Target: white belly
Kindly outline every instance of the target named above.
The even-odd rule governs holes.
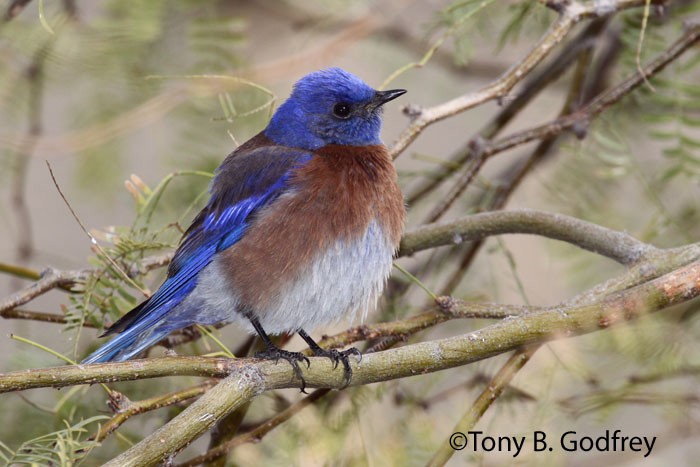
[[[312,261],[296,280],[280,288],[280,292],[270,300],[266,309],[254,310],[264,330],[272,335],[302,329],[309,331],[318,326],[347,317],[364,319],[368,311],[375,306],[390,273],[392,265],[393,247],[377,223],[373,221],[363,237],[351,242],[338,242],[324,254]],[[245,316],[241,312],[237,291],[232,288],[221,265],[215,260],[200,273],[198,285],[182,304],[182,310],[197,308],[196,313],[202,323],[211,324],[223,321],[236,321],[252,333],[254,329]]]

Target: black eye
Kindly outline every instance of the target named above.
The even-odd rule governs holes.
[[[351,109],[349,105],[344,103],[339,103],[334,106],[333,111],[334,115],[340,118],[346,118],[350,115]]]

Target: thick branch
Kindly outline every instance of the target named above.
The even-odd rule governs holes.
[[[223,377],[251,363],[246,359],[232,359],[197,357],[165,357],[123,362],[88,365],[81,365],[25,370],[0,374],[0,393],[44,387],[53,387],[57,388],[82,384],[104,383],[170,376],[186,376]],[[523,314],[523,319],[548,313],[566,311],[575,306],[600,304],[602,299],[612,292],[627,290],[637,290],[632,287],[650,283],[664,275],[672,275],[674,271],[700,260],[700,248],[696,244],[672,250],[667,250],[653,256],[647,261],[636,264],[619,276],[597,285],[574,298],[557,307],[549,307],[540,312]],[[482,312],[480,304],[470,304],[465,308],[464,302],[456,300],[450,304],[443,304],[443,308],[447,308],[449,313],[458,313]],[[415,317],[392,323],[396,327],[400,328],[408,323],[416,324]],[[261,367],[266,374],[275,363],[260,362]],[[325,358],[312,358],[312,369],[323,363],[313,363],[317,361],[328,362]],[[509,318],[500,323],[521,323],[517,319]],[[509,306],[499,305],[505,312],[509,312]],[[334,339],[324,341],[327,345],[332,346]],[[423,323],[418,323],[417,328],[424,329]],[[290,386],[298,384],[290,379]],[[366,327],[387,325],[383,323]]]
[[[362,385],[420,374],[425,374],[471,363],[526,345],[601,330],[692,299],[700,295],[700,262],[696,261],[675,271],[636,287],[612,294],[602,301],[592,304],[552,310],[509,319],[466,335],[426,342],[366,355],[361,363],[353,364],[352,385]],[[277,365],[271,362],[245,364],[167,424],[116,458],[106,465],[155,465],[172,456],[209,428],[219,419],[246,401],[265,390],[298,386],[288,365]],[[332,363],[323,358],[313,358],[309,370],[302,369],[308,387],[341,387],[343,383],[342,371],[333,371]]]
[[[155,440],[160,447],[150,446],[143,451],[141,443],[131,448],[109,462],[105,463],[106,467],[116,467],[158,465],[169,459],[193,440],[208,430],[219,420],[243,403],[260,394],[265,390],[264,377],[260,369],[253,365],[247,365],[226,378],[191,405],[181,414],[151,434],[147,439]],[[187,441],[175,447],[170,443],[178,439]],[[187,417],[181,417],[186,411]]]
[[[223,378],[250,361],[242,359],[225,359],[198,357],[169,357],[85,366],[81,365],[27,370],[0,374],[0,393],[44,387],[53,387],[57,388],[81,384],[91,384],[154,378],[166,376],[194,376]],[[500,304],[471,303],[449,297],[440,297],[437,301],[440,309],[424,313],[399,321],[361,325],[331,337],[325,337],[318,343],[325,348],[333,348],[342,347],[358,341],[390,336],[409,336],[450,319],[469,318],[503,319],[509,317],[540,311],[545,308]]]
[[[509,211],[495,211],[468,216],[452,222],[426,225],[408,232],[403,237],[399,252],[399,256],[407,256],[422,250],[445,245],[452,245],[481,239],[492,235],[509,234],[533,234],[567,242],[579,247],[605,256],[625,265],[633,264],[645,255],[658,250],[652,246],[641,242],[624,233],[564,215],[526,209]]]
[[[328,389],[318,389],[310,394],[264,422],[248,432],[238,435],[221,445],[209,450],[204,454],[191,459],[182,464],[178,464],[177,467],[184,467],[197,466],[206,462],[210,462],[225,455],[234,448],[243,444],[259,441],[264,436],[271,431],[294,416],[299,412],[323,397],[331,390]]]

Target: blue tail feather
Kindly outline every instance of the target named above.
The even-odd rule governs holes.
[[[149,332],[147,326],[140,326],[132,332],[126,332],[118,335],[91,354],[81,362],[82,364],[101,363],[112,361],[124,361],[134,357],[164,338],[174,330],[166,326],[150,326],[152,330]]]

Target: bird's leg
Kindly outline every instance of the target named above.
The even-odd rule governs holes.
[[[344,351],[339,351],[336,349],[323,349],[301,328],[298,333],[308,344],[315,356],[320,356],[329,358],[334,364],[334,368],[337,368],[339,362],[342,362],[344,369],[344,387],[349,385],[352,375],[352,370],[349,363],[349,355],[353,355],[357,356],[359,362],[362,358],[361,352],[356,348],[351,348]]]
[[[301,380],[301,392],[305,393],[305,381],[303,377],[299,366],[299,362],[306,362],[307,368],[311,365],[308,359],[302,352],[292,352],[281,349],[274,344],[262,327],[257,318],[248,318],[262,340],[266,349],[255,354],[256,358],[275,360],[276,363],[281,359],[285,360],[290,363],[296,376]]]

